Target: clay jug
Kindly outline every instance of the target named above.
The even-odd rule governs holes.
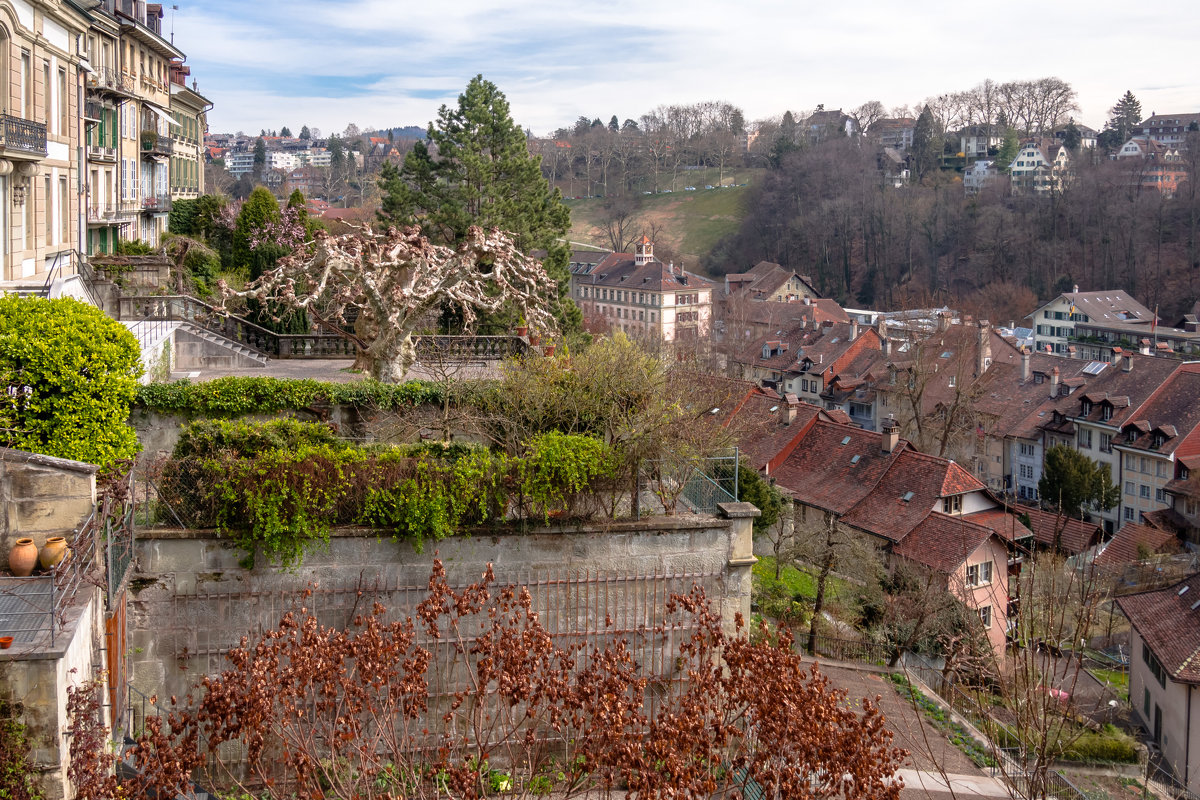
[[[9,553],[9,566],[14,576],[21,577],[26,577],[31,574],[37,562],[37,548],[31,538],[19,538]]]
[[[42,548],[39,554],[39,562],[43,569],[51,569],[62,561],[66,554],[66,542],[64,537],[58,536],[48,538]]]

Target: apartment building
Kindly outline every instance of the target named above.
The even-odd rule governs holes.
[[[1079,292],[1077,284],[1071,292],[1064,292],[1041,306],[1026,318],[1032,319],[1034,334],[1034,350],[1089,359],[1106,358],[1112,349],[1100,335],[1100,328],[1111,328],[1114,335],[1121,338],[1132,337],[1133,341],[1150,333],[1155,314],[1123,290]],[[1087,349],[1085,340],[1094,339],[1095,348]],[[1080,323],[1087,327],[1087,334],[1075,330]]]
[[[645,235],[636,246],[636,253],[611,253],[595,264],[571,263],[571,293],[586,318],[602,319],[614,330],[666,343],[697,340],[708,337],[712,324],[713,285],[710,281],[654,258],[652,242]]]
[[[0,227],[5,233],[0,251],[0,279],[10,287],[43,283],[49,278],[76,274],[81,243],[78,152],[82,142],[82,93],[84,54],[81,49],[87,19],[75,6],[61,3],[0,0],[0,93],[5,97],[0,122]]]
[[[169,188],[172,201],[180,199],[193,199],[205,193],[204,175],[203,138],[207,127],[206,114],[213,104],[199,93],[197,83],[193,78],[191,87],[186,84],[191,70],[181,62],[173,61],[170,66],[170,94],[171,134],[173,142],[173,151],[169,167]]]

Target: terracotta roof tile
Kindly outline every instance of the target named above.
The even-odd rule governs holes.
[[[1076,555],[1094,546],[1103,534],[1101,528],[1095,524],[1030,507],[1021,507],[1020,512],[1027,515],[1030,520],[1033,534],[1038,544],[1048,547],[1056,547],[1067,554]]]
[[[906,537],[893,547],[893,552],[900,556],[929,567],[943,574],[952,573],[977,549],[995,534],[990,528],[969,521],[964,518],[946,515],[939,512],[933,512],[928,514]]]
[[[1177,548],[1177,540],[1174,533],[1145,525],[1134,523],[1126,523],[1095,559],[1096,566],[1108,566],[1127,563],[1139,560],[1139,549],[1153,554]]]
[[[1163,589],[1120,597],[1116,601],[1136,630],[1172,678],[1178,681],[1193,684],[1200,683],[1200,605],[1200,572],[1172,586]]]

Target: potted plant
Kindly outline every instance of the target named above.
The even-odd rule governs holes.
[[[541,341],[541,337],[539,333],[535,331],[533,331],[528,334],[528,341],[531,346],[535,346],[539,345]]]
[[[543,348],[543,352],[544,356],[548,357],[552,357],[554,354],[556,346],[553,341],[549,341]]]
[[[528,335],[529,329],[525,319],[522,315],[518,321],[515,329],[516,337],[524,338]]]

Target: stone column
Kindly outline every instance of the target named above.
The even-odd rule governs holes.
[[[749,624],[752,582],[752,567],[758,560],[753,554],[753,520],[761,515],[761,511],[751,503],[746,502],[718,503],[722,516],[730,520],[730,549],[725,571],[726,588],[721,608],[723,630],[728,636],[735,633],[735,616],[740,613],[747,624]]]

